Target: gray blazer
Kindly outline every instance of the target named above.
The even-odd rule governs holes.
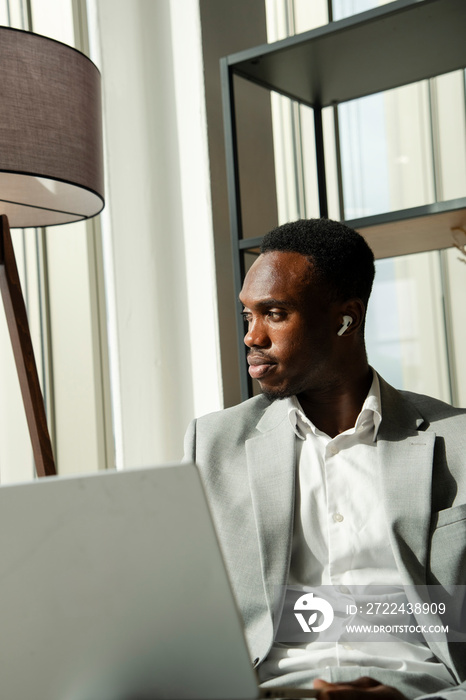
[[[274,619],[278,586],[286,585],[290,563],[294,513],[295,437],[290,427],[283,401],[270,402],[260,395],[234,407],[205,416],[192,422],[185,437],[185,458],[196,463],[201,472],[231,580],[244,620],[249,647],[256,665],[266,657],[271,647],[278,619]],[[377,442],[382,488],[380,497],[384,507],[396,562],[404,585],[466,585],[466,409],[458,409],[426,396],[396,390],[380,378],[382,409],[382,419]],[[458,683],[466,680],[466,645],[460,643],[450,644],[443,641],[430,644],[431,650],[450,670]]]

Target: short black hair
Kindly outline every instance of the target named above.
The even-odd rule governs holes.
[[[284,224],[274,229],[264,236],[260,249],[261,253],[276,251],[300,253],[308,258],[318,276],[328,285],[332,297],[336,300],[361,299],[367,309],[375,272],[374,255],[364,238],[354,230],[338,221],[323,219],[304,219]]]

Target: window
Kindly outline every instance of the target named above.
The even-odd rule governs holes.
[[[457,153],[466,154],[465,129],[465,74],[461,71],[342,104],[335,108],[325,108],[323,118],[330,217],[343,220],[466,196],[466,159]],[[466,309],[462,303],[466,292],[466,266],[458,261],[459,253],[455,248],[377,261],[377,275],[368,311],[366,337],[369,361],[386,379],[397,387],[429,394],[458,405],[466,405],[466,372],[460,359],[465,340]],[[278,95],[272,95],[277,184],[280,223],[300,217],[318,216],[312,122],[312,111]],[[281,3],[266,0],[269,40],[274,41],[285,36],[311,29],[328,21],[328,6],[325,0],[310,4],[302,0]],[[385,3],[371,0],[334,0],[330,8],[334,21]]]

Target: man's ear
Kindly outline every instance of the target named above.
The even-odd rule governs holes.
[[[337,330],[337,334],[346,336],[355,334],[361,329],[364,323],[366,309],[364,303],[358,297],[347,301],[341,306],[340,311],[341,315],[339,321],[340,325]]]

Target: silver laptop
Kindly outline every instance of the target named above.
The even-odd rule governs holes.
[[[156,468],[102,473],[87,476],[48,478],[27,484],[0,487],[0,696],[9,700],[210,700],[249,700],[260,695],[244,637],[241,619],[235,604],[198,473],[194,465],[186,464]],[[292,691],[293,697],[311,696],[313,692]],[[280,690],[262,693],[268,697],[285,695]]]

